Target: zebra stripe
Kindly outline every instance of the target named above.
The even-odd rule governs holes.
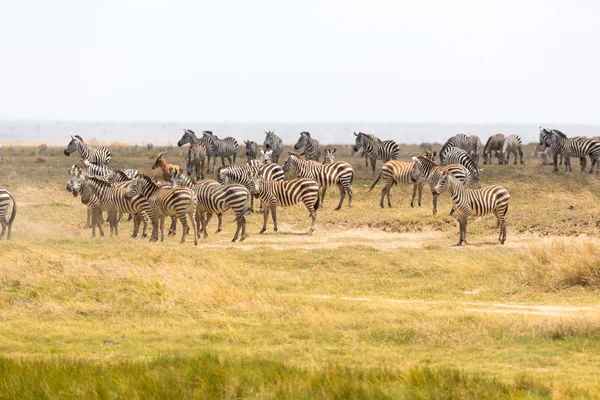
[[[598,163],[600,160],[600,142],[593,139],[589,139],[581,137],[568,138],[564,133],[554,129],[549,131],[540,127],[540,144],[544,144],[552,149],[554,155],[553,159],[554,163],[554,172],[558,172],[557,159],[559,154],[564,155],[565,171],[572,171],[570,161],[570,157],[574,157],[583,158],[589,156]],[[594,163],[593,162],[589,173],[593,173]]]
[[[153,222],[153,230],[150,241],[158,241],[158,230],[157,221],[160,220],[161,241],[164,241],[164,220],[165,216],[175,216],[181,221],[183,228],[181,243],[184,243],[187,230],[187,226],[186,213],[191,218],[194,237],[194,244],[197,245],[197,227],[195,223],[196,201],[196,197],[190,188],[180,187],[169,189],[162,189],[156,184],[147,175],[141,175],[132,182],[127,197],[130,198],[140,194],[148,201],[149,209],[148,215]]]
[[[17,209],[16,202],[12,194],[6,189],[0,187],[0,224],[2,227],[0,234],[0,240],[4,238],[5,232],[7,233],[7,240],[10,240],[11,238],[12,225],[15,219]],[[12,202],[12,210],[9,217],[9,209]]]
[[[494,151],[495,155],[498,159],[498,163],[500,164],[500,155],[505,136],[502,134],[497,134],[488,138],[488,139],[484,148],[483,154],[484,160],[484,164],[491,164],[492,155],[492,151]]]
[[[264,220],[260,234],[265,233],[269,212],[272,212],[272,217],[274,225],[274,231],[277,232],[277,223],[276,210],[277,206],[288,207],[296,204],[301,201],[308,211],[312,221],[308,234],[312,234],[315,228],[316,220],[316,213],[319,206],[319,185],[315,181],[305,178],[300,178],[287,181],[271,181],[256,177],[254,180],[253,192],[265,203]]]
[[[451,148],[446,148],[444,153],[440,152],[440,159],[443,160],[441,163],[443,165],[460,164],[467,168],[469,172],[474,185],[479,185],[480,181],[480,176],[478,168],[468,155],[466,151],[458,147],[449,147]]]
[[[340,193],[340,201],[335,210],[341,209],[346,194],[349,194],[348,207],[352,207],[352,184],[354,177],[354,171],[351,165],[344,161],[340,161],[324,165],[304,160],[298,153],[288,152],[289,156],[284,163],[283,168],[284,173],[290,170],[295,172],[299,178],[308,178],[316,181],[323,190],[321,197],[322,203],[325,195],[326,188],[330,186],[338,186]]]
[[[85,144],[83,140],[79,135],[74,135],[76,136],[71,136],[71,140],[64,151],[65,156],[70,156],[73,152],[78,151],[82,160],[86,160],[93,164],[100,165],[105,165],[109,163],[111,157],[111,153],[106,147],[102,146],[95,148],[90,147]]]
[[[284,180],[284,170],[279,165],[274,163],[268,164],[259,164],[257,160],[252,160],[253,163],[241,166],[223,166],[219,168],[217,174],[219,183],[223,185],[230,183],[233,183],[242,185],[252,192],[254,184],[253,181],[255,176],[259,176],[267,180]],[[252,196],[250,202],[250,206],[249,210],[253,212],[254,196]]]
[[[517,162],[517,155],[521,156],[520,157],[520,163],[523,164],[523,160],[522,143],[521,138],[517,135],[510,135],[505,137],[502,146],[500,161],[501,164],[508,164],[510,155],[510,153],[514,153],[515,160],[514,163],[516,166]]]
[[[233,137],[228,137],[224,139],[220,139],[213,135],[212,131],[203,131],[204,137],[208,139],[212,147],[213,161],[213,173],[216,167],[216,158],[221,156],[222,165],[225,165],[224,157],[228,159],[230,165],[234,165],[239,147],[237,142]]]
[[[458,134],[453,136],[446,141],[439,152],[440,156],[440,161],[443,165],[445,162],[444,158],[446,153],[452,148],[458,148],[467,151],[469,147],[469,137],[464,134]]]
[[[379,175],[377,178],[372,184],[369,190],[370,191],[374,188],[381,178],[383,177],[385,184],[384,188],[382,189],[380,203],[381,208],[384,208],[384,199],[387,194],[388,207],[392,208],[390,191],[391,193],[391,187],[400,183],[407,184],[413,184],[413,191],[410,205],[414,208],[414,201],[418,189],[418,205],[421,206],[422,189],[425,181],[421,179],[413,182],[411,178],[411,172],[414,166],[415,162],[407,162],[395,160],[390,160],[383,165]]]
[[[184,134],[178,142],[179,147],[189,143],[190,147],[188,152],[187,167],[188,175],[191,175],[190,170],[195,171],[196,175],[196,179],[204,178],[204,160],[206,159],[207,164],[206,165],[208,170],[210,164],[210,160],[213,155],[212,150],[212,145],[210,140],[204,136],[200,138],[197,137],[194,131],[188,129],[184,129]],[[198,168],[200,168],[200,174],[198,174]]]
[[[438,166],[431,160],[423,156],[419,156],[417,159],[413,157],[414,165],[412,168],[410,177],[412,182],[416,183],[422,180],[425,180],[429,186],[433,197],[433,215],[437,215],[437,202],[440,193],[436,193],[434,190],[437,183],[443,173],[446,172],[450,173],[460,182],[467,185],[470,177],[469,171],[462,164],[453,164],[445,166]],[[455,211],[452,208],[450,215]]]
[[[454,208],[460,227],[460,237],[458,246],[467,245],[467,225],[469,216],[483,216],[492,213],[497,217],[500,232],[498,240],[500,244],[504,244],[506,237],[506,228],[505,217],[508,209],[508,205],[510,198],[510,194],[504,187],[496,185],[487,186],[476,189],[472,189],[459,182],[452,174],[445,172],[439,180],[434,190],[438,193],[443,192],[446,187],[452,199]]]
[[[304,147],[304,152],[300,154],[303,155],[306,160],[312,160],[319,161],[321,155],[321,151],[319,141],[312,138],[309,132],[304,131],[300,133],[300,137],[294,146],[294,150],[298,150]]]
[[[375,136],[361,132],[358,133],[354,132],[355,137],[355,145],[353,149],[356,152],[363,148],[366,159],[366,164],[368,168],[368,161],[371,160],[372,176],[375,177],[376,160],[381,160],[384,162],[397,159],[400,151],[399,145],[393,140],[382,141]]]
[[[263,145],[267,150],[272,150],[273,152],[272,158],[273,162],[278,163],[280,157],[283,152],[283,142],[281,138],[274,133],[274,131],[265,131],[265,139]]]
[[[474,162],[477,167],[479,164],[479,157],[483,147],[482,143],[479,137],[475,135],[471,135],[469,138],[467,152],[469,156]]]
[[[244,141],[246,147],[246,151],[245,153],[247,157],[247,162],[249,163],[253,160],[257,160],[257,151],[258,145],[256,142],[252,141],[248,141]]]

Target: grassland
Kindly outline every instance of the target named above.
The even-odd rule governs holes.
[[[359,159],[351,160],[357,170],[354,207],[334,212],[338,194],[330,189],[314,235],[305,236],[310,220],[301,206],[279,211],[280,233],[257,235],[263,220],[257,213],[248,217],[250,237],[241,244],[229,243],[234,231],[233,216],[225,215],[224,233],[212,234],[197,247],[174,238],[155,244],[128,237],[132,226],[123,221],[122,236],[92,239],[84,227],[85,208],[65,190],[68,168],[75,160],[52,148],[48,157],[36,158],[34,148],[5,148],[0,173],[0,185],[12,191],[19,203],[13,241],[0,243],[0,398],[145,398],[149,397],[342,398],[532,398],[600,397],[600,344],[600,230],[598,222],[600,177],[577,173],[552,175],[550,167],[528,159],[526,166],[484,166],[483,183],[502,183],[511,193],[507,244],[498,247],[494,218],[472,220],[469,225],[471,247],[454,248],[459,233],[447,198],[441,198],[438,216],[431,215],[431,196],[425,189],[421,208],[409,208],[410,187],[393,188],[394,209],[379,208],[379,188],[369,193],[370,174]],[[126,148],[116,149],[112,165],[149,170],[152,154]],[[171,163],[181,161],[174,149]],[[418,150],[406,146],[405,155]]]

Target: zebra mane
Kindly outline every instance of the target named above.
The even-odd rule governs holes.
[[[424,155],[419,155],[417,158],[418,160],[427,164],[429,164],[432,166],[439,166],[434,162],[432,161]]]
[[[87,176],[86,179],[101,185],[103,186],[107,186],[112,187],[112,184],[105,179],[107,178],[96,176]]]
[[[555,133],[561,137],[565,139],[567,139],[567,136],[562,132],[556,129],[552,129],[551,132],[554,133]]]
[[[74,137],[75,137],[83,143],[85,143],[81,136],[79,135],[74,135]]]
[[[223,170],[231,167],[231,165],[223,165],[219,167],[217,168],[219,169],[217,169],[215,174],[218,175],[219,175],[219,173]]]
[[[304,131],[300,133],[300,135],[304,135],[308,137],[309,138],[311,138],[311,136],[309,132],[305,131]]]
[[[294,156],[302,160],[305,160],[303,156],[300,154],[296,152],[290,151],[288,151],[288,155],[290,156]]]

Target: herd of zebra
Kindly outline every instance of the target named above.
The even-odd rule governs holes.
[[[246,165],[235,165],[239,144],[233,137],[220,139],[210,131],[204,131],[199,139],[192,130],[185,129],[178,146],[189,144],[185,157],[186,169],[166,161],[166,150],[159,153],[152,167],[161,169],[162,181],[156,181],[134,169],[112,169],[108,167],[112,155],[106,147],[91,148],[80,136],[72,136],[64,152],[66,156],[78,152],[82,164],[70,167],[67,190],[75,196],[79,195],[88,212],[87,226],[92,227],[92,237],[96,236],[96,228],[103,237],[103,212],[107,213],[111,234],[118,235],[119,220],[126,213],[134,224],[132,237],[136,237],[142,228],[142,237],[148,236],[148,222],[152,223],[150,241],[164,240],[164,218],[172,217],[168,235],[176,235],[177,221],[182,225],[181,243],[192,230],[194,245],[201,234],[207,238],[207,226],[213,215],[218,215],[218,233],[222,228],[222,214],[230,209],[234,212],[237,228],[232,241],[243,241],[246,237],[246,214],[254,210],[254,199],[258,197],[263,215],[262,233],[266,231],[270,213],[277,232],[277,208],[303,203],[311,219],[309,234],[315,230],[317,210],[322,206],[327,187],[338,186],[341,198],[335,210],[340,210],[348,195],[348,207],[352,206],[352,185],[356,174],[352,165],[344,161],[335,161],[336,149],[324,147],[307,132],[302,132],[292,151],[288,151],[282,166],[279,161],[284,152],[282,140],[274,132],[266,131],[263,145],[245,140]],[[459,134],[447,139],[438,154],[429,143],[421,143],[422,155],[412,157],[412,161],[397,161],[401,147],[393,140],[383,141],[373,135],[355,132],[353,151],[365,157],[367,169],[370,161],[374,180],[369,191],[383,178],[385,184],[381,192],[380,205],[384,209],[384,199],[391,208],[391,187],[403,184],[413,185],[412,208],[417,194],[420,207],[423,186],[427,183],[433,196],[433,214],[437,214],[437,198],[446,191],[452,200],[452,211],[460,225],[459,245],[467,244],[467,223],[470,216],[496,215],[500,230],[498,240],[502,245],[506,239],[506,217],[510,195],[504,187],[496,185],[481,186],[480,155],[486,165],[496,156],[499,164],[508,164],[510,155],[514,153],[514,164],[523,163],[522,142],[520,136],[496,134],[490,137],[484,146],[478,137]],[[568,137],[559,131],[540,128],[538,153],[552,156],[556,173],[559,156],[563,157],[566,170],[571,170],[569,157],[579,157],[584,170],[587,156],[592,161],[591,173],[595,165],[600,166],[600,142],[598,138]],[[9,239],[16,212],[16,202],[8,190],[0,188],[0,222],[2,226],[1,239],[7,229]],[[384,162],[379,174],[375,179],[376,161]],[[215,175],[215,179],[204,179],[209,170]],[[291,171],[294,179],[285,179],[286,171]],[[216,158],[221,158],[221,166],[216,168]],[[437,155],[440,165],[434,163]]]

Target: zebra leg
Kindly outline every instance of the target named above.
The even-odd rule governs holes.
[[[94,220],[95,218],[95,223],[93,222],[92,226],[96,225],[97,226],[99,231],[100,237],[104,237],[103,223],[102,210],[100,209],[96,209],[92,214],[92,219]]]
[[[0,222],[1,227],[2,225],[2,229],[0,233],[0,240],[2,240],[5,234],[7,223],[3,220],[1,221]]]
[[[242,226],[242,222],[243,222],[245,226],[245,220],[243,216],[243,215],[237,218],[236,217],[237,226],[235,234],[232,240],[232,242],[235,242],[238,238],[240,230],[241,232]],[[242,237],[240,240],[240,242],[244,240],[244,233],[242,233]]]
[[[118,236],[119,233],[118,229],[121,218],[123,214],[123,213],[119,211],[118,213],[113,213],[113,218],[115,218],[114,225],[115,232],[115,236]],[[117,214],[119,218],[117,220]]]
[[[240,242],[244,241],[246,237],[246,223],[245,216],[242,215],[239,219],[241,220],[241,229],[242,227]]]
[[[204,179],[205,160],[203,159],[200,166],[200,179]]]
[[[372,176],[373,180],[375,177],[376,162],[376,158],[371,157]]]
[[[340,210],[343,204],[343,202],[345,198],[345,190],[342,184],[340,183],[339,182],[338,187],[340,191],[340,201],[337,207],[334,209],[335,211]],[[324,187],[323,190],[323,194],[324,196],[325,189]],[[322,202],[321,203],[322,205]]]
[[[222,230],[222,213],[217,213],[218,223],[217,231],[214,233],[220,233]]]
[[[432,193],[433,201],[433,215],[436,215],[437,213],[437,203],[439,195],[440,194]]]
[[[468,217],[465,215],[463,215],[459,217],[459,226],[460,236],[458,246],[463,246],[467,244],[466,239],[466,224]]]
[[[234,160],[232,163],[232,159],[229,155],[227,158],[229,162],[229,165],[233,165],[235,164]]]
[[[274,232],[277,232],[278,230],[277,225],[276,208],[276,204],[275,204],[271,206],[272,217],[274,225]]]
[[[352,199],[353,195],[352,190],[350,183],[347,183],[345,189],[346,193],[347,192],[349,199],[348,203],[348,207],[351,208],[352,206]]]
[[[92,219],[92,213],[88,206],[87,211],[87,218],[86,223],[84,227],[85,228],[90,228],[92,225],[91,221]]]
[[[418,187],[418,206],[421,207],[422,192],[423,188],[424,182],[421,182]]]
[[[311,219],[311,225],[309,230],[308,235],[310,235],[314,232],[316,223],[316,211],[311,205],[310,209],[308,206],[307,208],[309,211]]]
[[[133,214],[129,214],[128,217],[127,222],[131,221],[134,217]]]
[[[553,173],[558,173],[558,155],[559,154],[555,153],[553,155],[553,164],[554,166]],[[561,160],[561,164],[562,166],[562,162]]]
[[[159,221],[160,227],[160,236],[161,234],[160,241],[163,242],[164,240],[164,225],[165,217],[163,216],[160,217],[160,223]]]
[[[138,234],[141,220],[141,218],[139,214],[136,214],[133,221],[134,225],[132,234],[131,238],[136,238]]]
[[[524,164],[523,159],[523,152],[520,147],[519,149],[518,152],[519,150],[520,164],[522,165]]]
[[[327,187],[323,187],[321,193],[319,194],[321,197],[321,205],[323,205]],[[337,209],[341,208],[340,207],[339,205]]]
[[[498,242],[502,245],[503,245],[506,239],[506,225],[504,215],[502,212],[498,212],[500,213],[497,213],[497,217],[498,223],[500,230]]]
[[[263,234],[266,230],[267,222],[270,210],[270,207],[266,207],[264,210],[263,217],[263,226],[259,234]]]
[[[172,216],[171,217],[171,224],[168,232],[168,236],[175,236],[176,234],[177,218]]]
[[[414,206],[414,198],[415,200],[418,185],[416,184],[417,183],[413,184],[413,191],[410,205],[412,209]]]

